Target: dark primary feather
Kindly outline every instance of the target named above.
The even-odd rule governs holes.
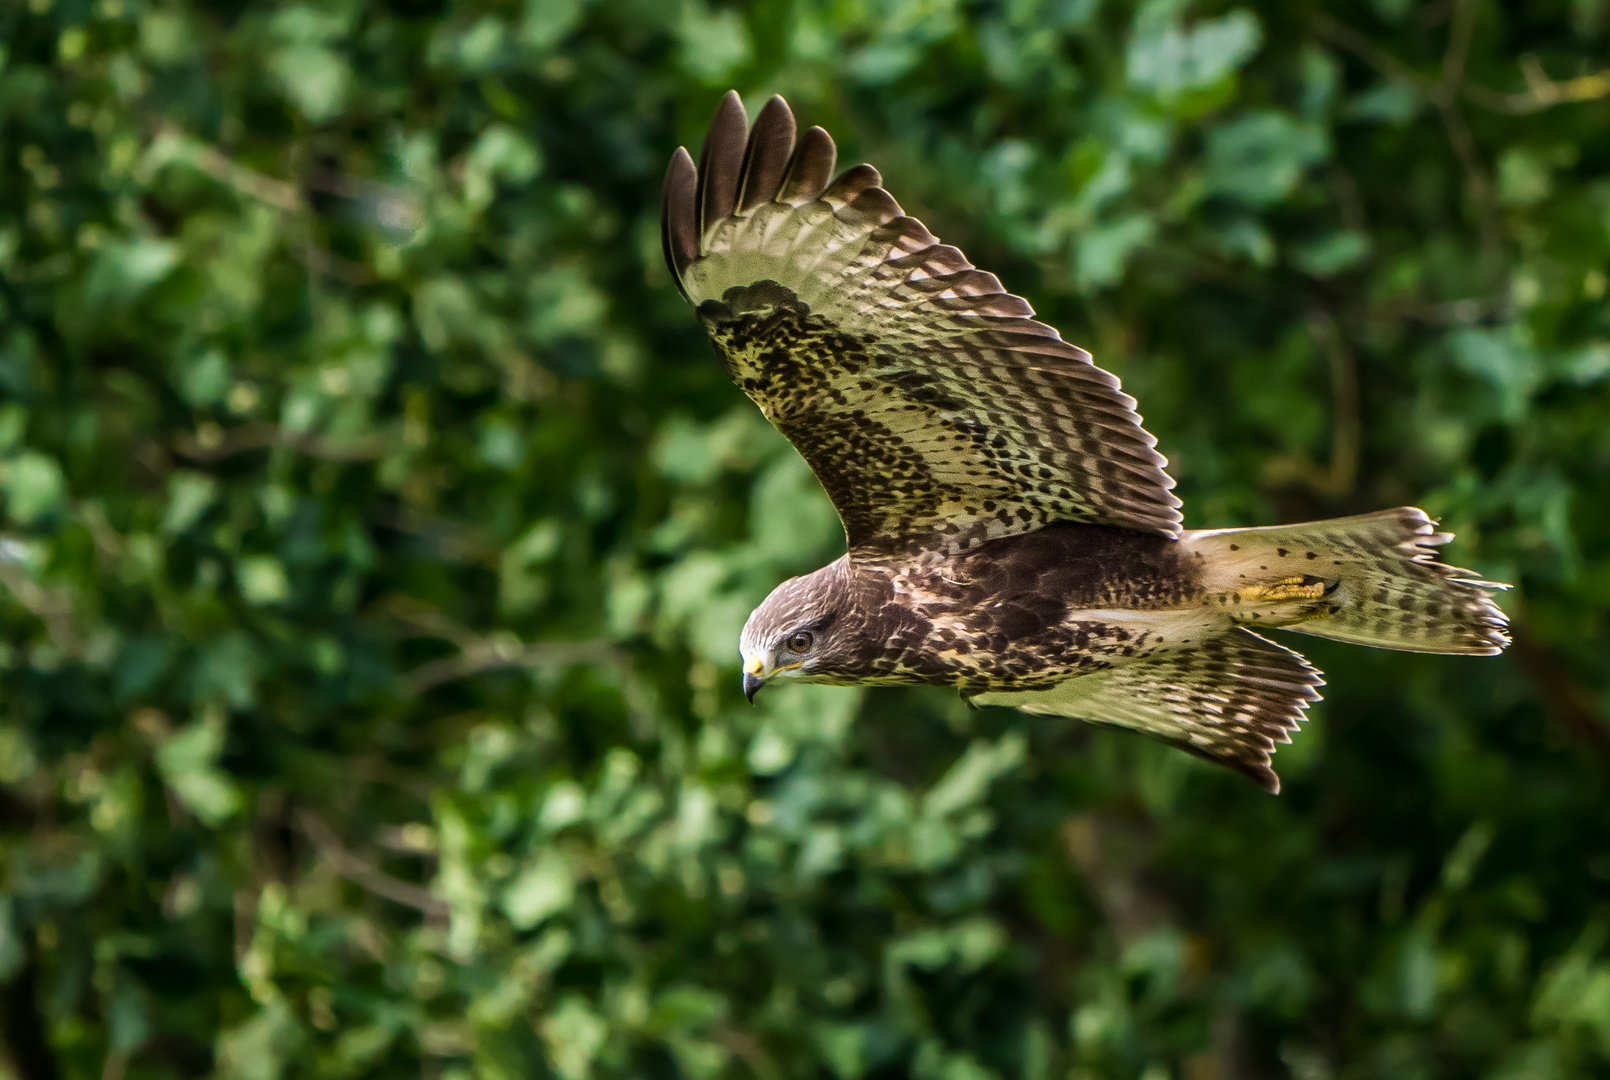
[[[747,118],[743,105],[735,92],[729,91],[722,99],[706,135],[698,168],[697,194],[699,231],[701,240],[716,223],[729,216],[735,207],[739,177],[746,148]]]
[[[679,290],[686,299],[688,294],[682,283],[682,274],[699,253],[696,207],[696,168],[686,150],[679,147],[668,165],[662,202],[662,244],[666,260]]]
[[[664,220],[668,264],[717,344],[729,372],[811,464],[842,516],[852,551],[966,550],[995,537],[1023,534],[1057,521],[1080,521],[1176,535],[1181,521],[1164,461],[1115,378],[1092,364],[1088,354],[1032,318],[1033,308],[901,210],[871,166],[860,165],[830,180],[836,154],[828,134],[814,127],[794,142],[794,119],[780,98],[768,103],[747,138],[742,103],[730,93],[717,110],[692,185],[681,155],[668,171]]]
[[[780,185],[775,201],[793,205],[808,203],[818,198],[831,180],[836,161],[836,147],[828,133],[820,127],[812,126],[800,139],[789,162],[787,172]]]
[[[778,191],[788,167],[794,148],[796,127],[794,118],[785,101],[779,96],[773,96],[758,115],[746,148],[741,175],[738,200],[738,214],[748,213],[773,198]]]

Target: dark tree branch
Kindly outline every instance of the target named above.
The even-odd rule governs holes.
[[[208,424],[195,434],[181,433],[174,438],[173,449],[180,456],[194,461],[215,462],[241,453],[266,449],[287,449],[319,459],[343,462],[367,461],[380,457],[384,451],[382,438],[373,434],[350,440],[340,440],[317,434],[297,434],[269,424],[249,424],[226,430]]]
[[[1293,480],[1303,483],[1322,496],[1335,497],[1350,494],[1356,486],[1360,457],[1362,424],[1357,362],[1340,329],[1329,312],[1315,305],[1307,313],[1307,324],[1311,335],[1327,359],[1331,378],[1332,402],[1332,444],[1329,467],[1319,467],[1305,454],[1270,461],[1265,479],[1276,484]]]
[[[60,1074],[54,1054],[46,1037],[46,1024],[39,1008],[39,974],[37,937],[31,929],[23,936],[26,958],[8,982],[0,984],[0,1035],[18,1080],[57,1080]]]
[[[1365,61],[1388,78],[1412,88],[1437,110],[1450,145],[1465,174],[1467,194],[1475,211],[1484,268],[1489,278],[1497,273],[1502,255],[1502,230],[1493,199],[1492,185],[1481,159],[1474,139],[1457,105],[1464,88],[1464,76],[1478,0],[1458,0],[1453,13],[1449,44],[1442,60],[1440,81],[1427,78],[1374,44],[1367,37],[1321,13],[1314,16],[1312,23],[1318,35]]]
[[[337,875],[380,897],[421,911],[430,916],[446,916],[450,911],[449,905],[431,894],[428,888],[402,881],[388,875],[368,861],[346,849],[324,821],[310,812],[301,811],[296,814],[297,825],[321,857]]]
[[[1528,87],[1526,91],[1511,93],[1498,92],[1478,85],[1466,84],[1462,89],[1465,96],[1473,103],[1492,110],[1517,115],[1531,114],[1559,105],[1602,100],[1610,96],[1610,69],[1557,82],[1548,77],[1536,56],[1528,54],[1521,57],[1519,63]]]
[[[1522,672],[1532,684],[1550,716],[1572,737],[1592,750],[1605,764],[1610,764],[1610,727],[1600,715],[1592,692],[1578,684],[1557,652],[1531,634],[1523,625],[1517,624],[1512,626],[1512,651]]]

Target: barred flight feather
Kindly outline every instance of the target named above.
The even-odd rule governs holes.
[[[1165,462],[1118,381],[1050,327],[1034,320],[1032,307],[903,212],[871,166],[859,165],[829,180],[837,152],[826,132],[814,127],[796,140],[794,117],[779,97],[765,105],[751,130],[735,93],[719,105],[696,168],[685,150],[674,155],[665,183],[663,234],[667,262],[683,294],[695,305],[730,374],[805,456],[841,513],[852,552],[959,551],[1062,521],[1117,525],[1175,537],[1182,523]]]
[[[1012,706],[1032,714],[1064,716],[1134,729],[1249,776],[1274,794],[1281,786],[1271,763],[1277,744],[1289,743],[1309,704],[1320,699],[1321,673],[1300,655],[1242,628],[1199,645],[1157,653],[1141,661],[1070,680],[1048,691],[987,693],[972,698],[976,704]]]

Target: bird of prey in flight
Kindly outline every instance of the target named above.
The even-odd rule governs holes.
[[[835,175],[836,145],[820,126],[799,133],[787,103],[773,96],[751,126],[739,97],[729,91],[714,114],[698,164],[679,147],[664,182],[662,241],[671,276],[709,334],[725,370],[809,463],[843,520],[848,553],[818,571],[783,582],[748,618],[740,640],[745,695],[783,678],[820,684],[953,685],[971,702],[1131,728],[1245,773],[1274,793],[1280,786],[1270,756],[1295,728],[1323,681],[1312,664],[1256,632],[1275,627],[1384,649],[1494,655],[1507,645],[1506,618],[1487,593],[1502,586],[1434,560],[1434,548],[1452,538],[1415,507],[1290,526],[1185,530],[1165,461],[1118,380],[1040,321],[1028,304],[902,211],[868,164]]]

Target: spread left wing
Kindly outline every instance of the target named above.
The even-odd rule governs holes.
[[[693,303],[730,375],[806,458],[841,514],[852,553],[935,548],[955,552],[1056,521],[1091,522],[1177,535],[1181,521],[1165,462],[1117,380],[1049,326],[1033,320],[1030,306],[902,211],[869,165],[857,166],[831,181],[836,152],[828,133],[815,127],[796,139],[794,118],[781,98],[773,97],[750,129],[738,96],[729,92],[716,113],[698,166],[679,148],[666,176],[662,229],[666,258],[680,290]]]
[[[1195,646],[1165,651],[1148,658],[1071,679],[1048,690],[984,692],[970,699],[975,704],[1014,707],[1033,714],[1071,717],[1140,731],[1194,754],[1242,772],[1274,794],[1281,788],[1270,759],[1278,744],[1288,743],[1309,704],[1319,699],[1320,673],[1300,655],[1242,628]]]

